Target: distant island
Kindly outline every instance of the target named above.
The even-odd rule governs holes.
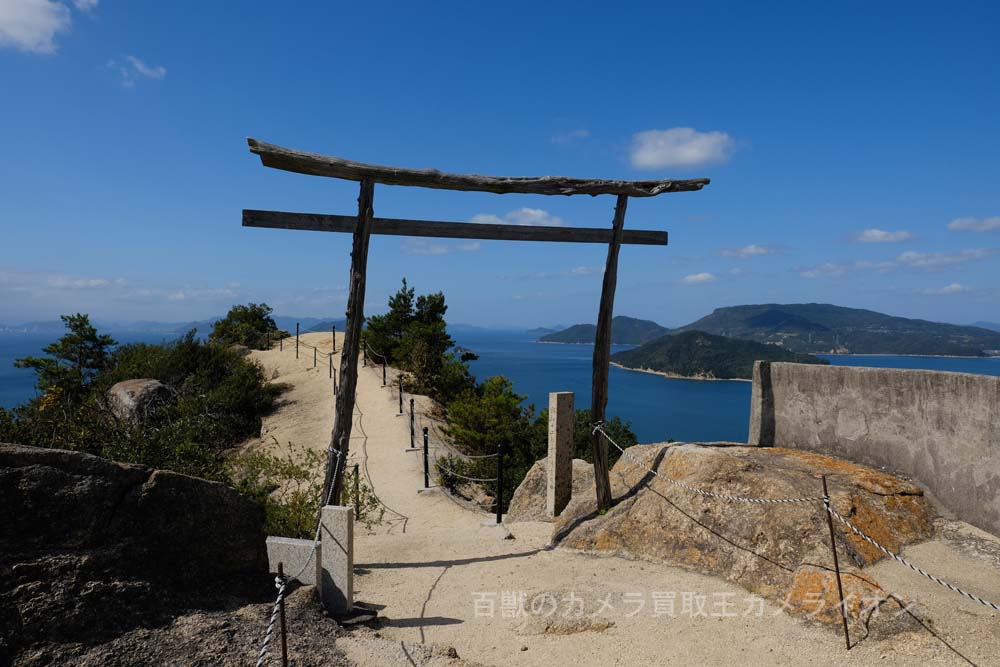
[[[979,321],[971,324],[970,326],[980,328],[987,329],[993,331],[1000,332],[1000,322],[983,321]]]
[[[612,319],[612,333],[611,340],[612,344],[622,344],[639,345],[667,334],[670,330],[652,321],[633,318],[625,316],[617,316]],[[596,324],[577,324],[564,330],[543,335],[538,341],[549,343],[586,344],[594,344],[596,337]]]
[[[868,310],[842,307],[827,303],[746,305],[718,308],[709,315],[672,331],[651,321],[621,316],[613,318],[612,343],[641,345],[669,333],[698,331],[733,339],[748,340],[802,353],[979,357],[1000,355],[1000,325],[986,321],[967,326],[896,317]],[[562,331],[542,336],[540,342],[594,343],[596,328],[593,324],[579,324]]]
[[[770,304],[737,306],[717,309],[711,314],[678,330],[693,330],[776,345],[798,352],[845,354],[882,354],[948,356],[988,356],[1000,353],[1000,333],[983,328],[896,317],[868,310],[848,308],[827,304]]]
[[[698,331],[687,331],[679,333],[666,335],[634,349],[619,352],[611,356],[611,362],[626,369],[656,372],[669,376],[702,379],[751,379],[754,362],[758,360],[818,364],[829,364],[826,360],[808,354],[792,352],[777,346],[719,336]]]

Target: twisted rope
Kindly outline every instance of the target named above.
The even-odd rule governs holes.
[[[859,537],[867,542],[895,561],[928,579],[946,588],[980,604],[1000,612],[1000,605],[986,600],[978,596],[968,592],[942,579],[923,570],[880,544],[864,533],[831,507],[829,503],[825,503],[825,508],[831,515],[843,524]]]
[[[436,467],[453,476],[462,479],[473,482],[492,482],[496,481],[496,478],[473,478],[458,473],[441,464],[440,459],[435,462]]]
[[[705,497],[731,502],[735,502],[759,504],[777,504],[823,502],[826,498],[822,496],[805,497],[771,498],[737,496],[718,493],[690,485],[680,481],[661,475],[658,471],[643,464],[640,460],[617,444],[603,429],[603,425],[599,423],[594,425],[593,433],[599,433],[610,443],[620,451],[622,455],[636,465],[664,481]]]
[[[267,652],[273,636],[273,631],[285,593],[287,579],[280,576],[276,576],[275,581],[275,585],[278,590],[278,594],[272,609],[269,622],[264,635],[264,639],[256,662],[256,667],[262,667],[266,662],[268,657]]]

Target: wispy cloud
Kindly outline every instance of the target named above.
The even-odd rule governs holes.
[[[814,278],[825,277],[838,278],[847,274],[851,267],[849,265],[831,262],[825,262],[821,264],[813,267],[800,268],[796,269],[800,276],[811,279]]]
[[[630,157],[632,166],[639,169],[681,168],[702,166],[727,162],[735,148],[735,142],[727,133],[719,131],[700,132],[690,127],[676,127],[664,130],[647,130],[633,135]]]
[[[587,266],[577,266],[565,270],[550,272],[546,271],[530,272],[515,274],[507,274],[499,276],[501,280],[548,280],[558,278],[577,278],[601,275],[603,270],[601,267]]]
[[[53,0],[1,0],[0,5],[0,46],[8,46],[27,52],[43,54],[54,54],[57,50],[56,35],[68,31],[71,25],[71,14],[68,6]]]
[[[919,293],[926,295],[937,296],[953,295],[969,291],[967,288],[959,283],[952,283],[943,287],[935,288],[927,288],[919,290]]]
[[[988,249],[970,249],[952,253],[927,253],[912,251],[901,253],[890,265],[890,269],[892,264],[902,267],[932,270],[961,264],[987,258],[996,254],[996,249],[986,248]],[[883,264],[878,268],[884,268]]]
[[[502,217],[492,214],[478,214],[469,219],[470,223],[489,224],[511,224],[529,226],[566,226],[566,222],[561,218],[541,209],[523,207],[509,212]]]
[[[906,241],[912,239],[912,234],[906,230],[888,231],[876,228],[870,228],[859,233],[854,237],[857,242],[864,243],[896,243]]]
[[[167,73],[167,69],[162,66],[151,66],[133,55],[127,55],[123,62],[112,60],[108,62],[108,67],[115,70],[119,73],[122,85],[129,88],[134,86],[137,80],[142,79],[160,80],[164,79]]]
[[[73,4],[79,11],[84,12],[89,12],[95,9],[99,5],[99,0],[73,0]]]
[[[948,225],[948,229],[954,231],[967,231],[984,232],[1000,230],[1000,215],[986,218],[964,217],[953,219]]]
[[[724,249],[720,251],[721,255],[726,257],[741,258],[746,258],[771,254],[777,251],[775,247],[768,245],[752,244],[736,249]]]
[[[589,138],[590,134],[589,130],[583,128],[579,128],[570,131],[556,134],[551,137],[550,141],[555,144],[562,145],[569,145],[581,142]]]
[[[427,256],[443,255],[458,252],[462,252],[475,251],[480,249],[481,245],[478,241],[455,243],[448,243],[436,241],[429,241],[425,239],[406,239],[401,244],[401,248],[403,252],[410,255]]]
[[[709,272],[701,272],[699,273],[691,274],[686,276],[681,279],[681,283],[688,285],[699,285],[709,283],[716,280],[716,276]]]

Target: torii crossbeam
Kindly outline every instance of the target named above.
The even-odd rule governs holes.
[[[371,234],[410,236],[552,242],[608,243],[609,248],[603,281],[593,359],[591,422],[596,423],[604,421],[607,401],[611,330],[619,251],[621,244],[666,245],[669,240],[665,231],[623,230],[628,197],[649,197],[672,192],[697,191],[709,184],[709,179],[628,181],[558,177],[500,177],[449,173],[368,164],[285,148],[248,138],[250,151],[260,156],[263,165],[292,172],[361,182],[357,216],[350,216],[251,210],[243,210],[243,226],[352,233],[353,245],[345,332],[330,445],[333,452],[328,458],[323,497],[340,499],[345,465],[336,465],[336,460],[346,461],[352,429],[364,304],[369,240]],[[611,229],[552,227],[425,221],[375,218],[373,212],[374,183],[464,191],[550,195],[617,195],[617,200]],[[611,503],[606,442],[595,434],[592,438],[598,507],[605,510]]]

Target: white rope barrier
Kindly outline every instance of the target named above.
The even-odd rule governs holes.
[[[603,424],[595,424],[593,433],[599,433],[633,463],[666,482],[702,496],[730,502],[735,502],[761,504],[774,504],[823,502],[825,497],[821,496],[792,498],[768,498],[737,496],[717,493],[696,487],[662,475],[656,470],[645,465],[615,442],[603,429]]]
[[[900,564],[934,582],[984,606],[1000,611],[1000,605],[989,601],[966,591],[942,579],[923,570],[880,544],[864,533],[826,503],[825,508],[831,515],[843,524],[859,537],[869,543],[880,551]]]
[[[756,498],[733,496],[706,491],[663,476],[653,469],[646,466],[619,445],[604,432],[601,424],[595,424],[593,433],[601,433],[604,438],[618,449],[628,460],[663,480],[704,496],[733,502],[766,503],[823,502],[825,510],[859,537],[869,543],[891,559],[937,584],[991,609],[1000,611],[1000,605],[984,599],[923,570],[877,542],[858,528],[842,515],[832,508],[828,497],[794,498]]]
[[[267,654],[273,635],[274,628],[285,593],[287,579],[277,575],[275,579],[275,585],[278,590],[278,594],[273,607],[269,622],[264,635],[264,639],[256,662],[256,667],[262,667],[266,662],[268,658]]]

